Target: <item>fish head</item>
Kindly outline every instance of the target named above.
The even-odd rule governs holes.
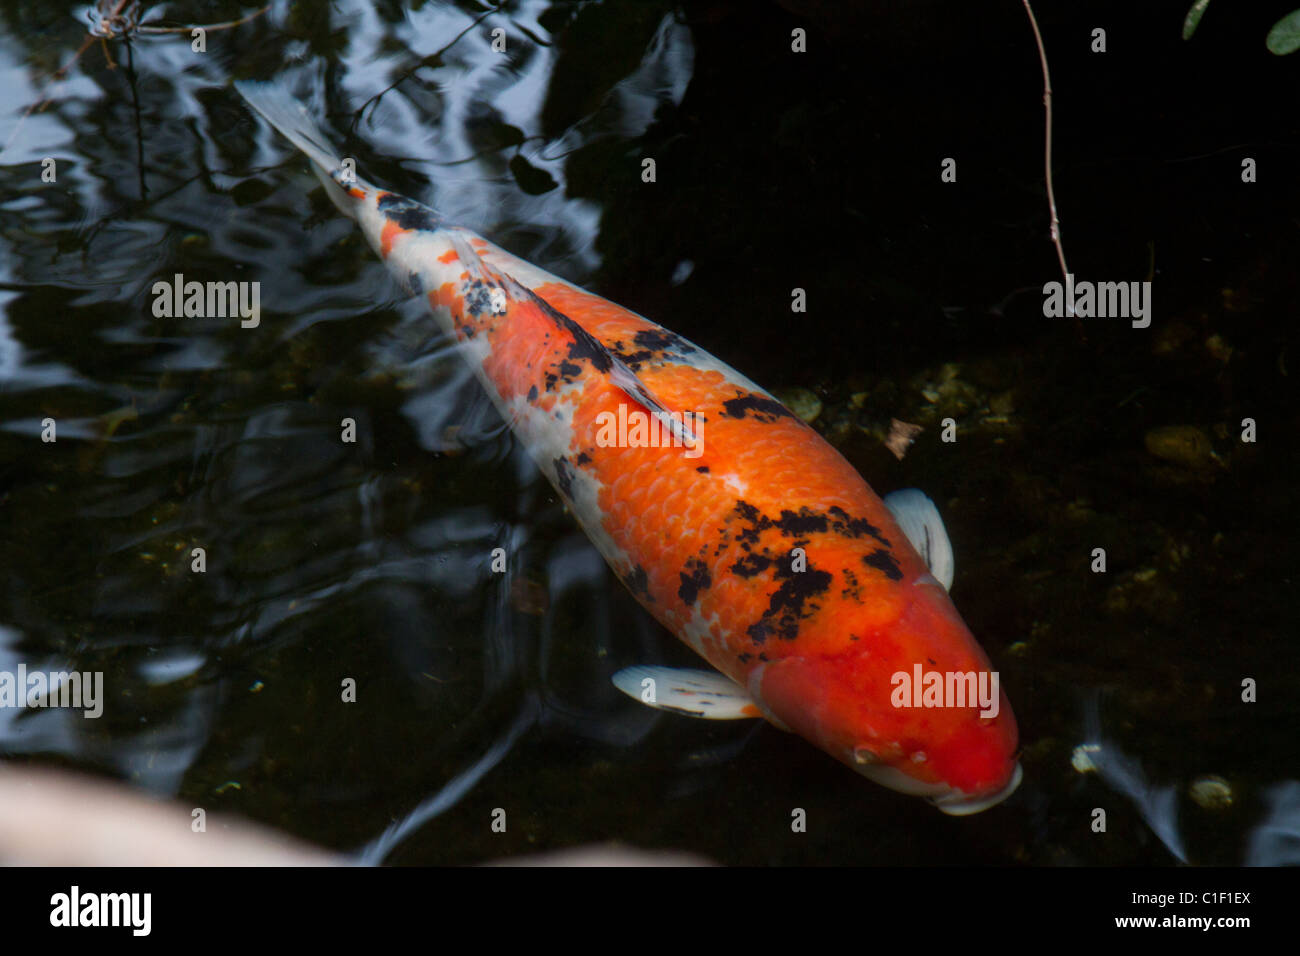
[[[904,793],[926,797],[947,815],[975,814],[1002,801],[1018,787],[1022,772],[1017,760],[1018,732],[1010,704],[987,658],[953,606],[941,584],[927,574],[914,579],[895,619],[863,628],[847,653],[789,656],[771,660],[750,673],[749,691],[770,720],[804,737],[875,782]]]

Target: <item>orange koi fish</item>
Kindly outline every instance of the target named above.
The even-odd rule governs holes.
[[[617,687],[650,706],[711,718],[761,717],[808,740],[865,776],[897,791],[927,797],[949,815],[978,812],[1005,799],[1021,780],[1016,720],[987,658],[950,601],[951,549],[934,505],[918,491],[897,492],[883,502],[839,453],[767,392],[704,350],[655,323],[520,259],[421,203],[362,181],[338,158],[299,104],[275,85],[237,83],[247,102],[306,155],[336,205],[356,222],[402,286],[426,300],[439,327],[455,339],[488,394],[614,571],[650,613],[713,666],[716,673],[635,666],[612,676]]]

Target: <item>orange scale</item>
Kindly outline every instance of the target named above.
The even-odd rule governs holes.
[[[397,238],[410,232],[410,230],[401,227],[394,222],[390,220],[385,223],[380,234],[381,250],[381,254],[385,259],[390,255],[393,245]]]

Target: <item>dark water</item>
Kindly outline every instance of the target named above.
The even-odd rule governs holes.
[[[463,862],[604,841],[693,851],[732,863],[1230,864],[1300,862],[1300,654],[1296,644],[1297,270],[1300,247],[1300,60],[1267,53],[1263,35],[1290,4],[1212,6],[1191,44],[1178,38],[1186,3],[1086,4],[1040,11],[1055,84],[1057,194],[1071,269],[1083,280],[1153,281],[1153,323],[1043,318],[1041,284],[1059,278],[1043,193],[1041,72],[1020,4],[750,2],[272,3],[266,15],[209,36],[204,54],[178,33],[96,41],[55,81],[86,38],[85,5],[3,2],[0,182],[0,666],[104,672],[106,703],[97,721],[66,710],[0,710],[0,752],[8,761],[79,768],[210,810],[241,814],[335,849],[359,850],[423,805],[427,819],[383,844],[391,863]],[[287,147],[247,112],[229,80],[277,76],[302,93],[360,172],[687,336],[771,389],[808,388],[824,403],[816,424],[880,492],[917,485],[939,502],[957,550],[955,602],[999,669],[1020,723],[1026,782],[1009,802],[957,820],[864,781],[801,740],[762,724],[691,721],[638,708],[608,683],[629,663],[695,663],[615,580],[460,364]],[[261,321],[154,317],[152,285],[179,272],[188,279],[261,282]],[[168,4],[169,24],[221,23],[257,9],[225,2]],[[878,440],[891,417],[928,426],[901,463]],[[1096,773],[1075,769],[1076,748],[1104,739]],[[958,159],[957,183],[939,182],[942,158]],[[339,442],[342,419],[356,419],[358,443]],[[808,833],[791,833],[791,809],[807,810]],[[509,553],[508,575],[488,568],[496,547]],[[1107,53],[1089,52],[1094,27],[1107,30]],[[807,30],[808,53],[791,53],[793,28]],[[957,443],[939,441],[942,418],[958,423]],[[641,158],[656,159],[657,183],[641,182]],[[807,291],[808,312],[790,313],[793,288]],[[1106,573],[1090,571],[1093,548],[1106,549]],[[495,807],[508,812],[507,833],[490,830]],[[56,159],[56,182],[41,182],[42,158]],[[1258,182],[1241,182],[1244,158],[1257,161]],[[1241,442],[1242,419],[1257,422],[1257,442]]]

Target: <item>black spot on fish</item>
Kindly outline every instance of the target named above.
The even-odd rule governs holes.
[[[738,659],[743,663],[748,663],[753,657],[753,655],[747,652],[743,652],[738,655]]]
[[[763,514],[755,506],[738,499],[735,511],[743,520],[750,523],[751,527],[740,529],[736,539],[741,545],[757,543],[762,532],[772,528],[778,529],[783,537],[802,539],[795,542],[796,546],[805,546],[809,543],[805,536],[812,533],[824,533],[832,527],[832,523],[825,514],[803,506],[796,512],[782,509],[779,519],[775,520]]]
[[[420,277],[416,272],[413,271],[408,274],[408,285],[413,294],[421,294],[424,290],[423,283]]]
[[[527,401],[530,403],[535,403],[539,395],[539,393],[536,385],[531,385],[527,395]]]
[[[665,329],[641,330],[634,335],[633,341],[641,348],[653,351],[673,350],[685,354],[695,351],[694,347],[688,344],[677,335]]]
[[[724,402],[724,414],[730,417],[741,419],[748,413],[756,420],[765,423],[773,423],[783,416],[798,420],[795,415],[775,400],[752,394],[740,396]]]
[[[492,313],[492,290],[483,284],[481,280],[476,280],[473,284],[467,287],[464,292],[465,310],[469,315],[477,318],[485,312]]]
[[[731,571],[743,578],[751,578],[765,571],[774,563],[770,557],[750,553],[743,557],[737,562],[731,566]]]
[[[563,361],[559,367],[560,376],[567,382],[572,382],[574,378],[581,374],[581,367],[569,361]]]
[[[429,207],[408,198],[386,191],[378,197],[377,203],[378,209],[383,212],[388,220],[405,230],[436,230],[440,225],[441,219],[435,211]]]
[[[790,536],[802,535],[812,532],[825,532],[828,527],[828,521],[825,515],[818,514],[805,506],[797,513],[786,510],[782,510],[780,520],[774,524],[781,530],[783,535]]]
[[[878,549],[871,554],[862,558],[863,563],[883,572],[891,580],[901,580],[903,574],[892,554],[882,549]]]
[[[558,376],[552,373],[547,373],[545,377],[545,388],[548,392],[553,390],[555,384],[558,380]]]
[[[694,605],[698,597],[700,591],[708,589],[712,583],[711,576],[707,565],[695,558],[686,561],[685,570],[680,575],[681,585],[678,592],[679,598],[688,606]]]
[[[735,510],[741,519],[750,523],[751,527],[741,529],[735,539],[743,545],[747,543],[757,543],[761,532],[773,526],[772,520],[761,514],[756,507],[742,500],[738,500]]]
[[[832,574],[811,567],[801,572],[792,571],[782,564],[777,564],[776,577],[784,582],[769,598],[769,606],[758,622],[747,628],[747,634],[757,644],[763,644],[770,635],[785,640],[795,640],[799,635],[800,620],[808,619],[820,606],[813,600],[828,590],[832,581]]]
[[[859,582],[855,574],[852,569],[844,568],[841,573],[845,581],[846,587],[842,590],[841,595],[846,598],[861,601],[861,592]]]
[[[576,463],[579,465],[584,465],[592,461],[591,455],[584,451],[579,454],[576,459]]]
[[[642,566],[638,565],[622,577],[623,582],[635,596],[648,600],[652,600],[648,588],[648,574]]]
[[[645,350],[635,352],[626,354],[620,354],[620,359],[634,371],[640,371],[642,364],[655,356],[655,353]]]
[[[612,344],[611,350],[634,372],[639,372],[645,363],[681,357],[697,350],[669,330],[659,330],[642,330],[636,333],[632,339],[636,349],[620,340]]]
[[[698,466],[696,469],[697,472],[702,473],[709,473],[710,470],[708,466]]]
[[[557,485],[566,498],[572,498],[572,483],[575,473],[573,467],[566,457],[561,456],[554,459]]]
[[[837,506],[833,506],[829,509],[829,513],[832,518],[832,528],[838,533],[855,538],[859,538],[868,535],[874,538],[886,547],[892,547],[890,541],[882,536],[879,528],[862,518],[853,518],[846,512]]]

